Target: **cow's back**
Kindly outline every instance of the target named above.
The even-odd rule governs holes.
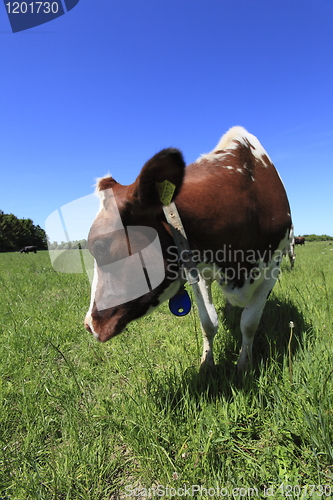
[[[190,241],[194,247],[216,249],[227,242],[232,248],[245,250],[256,249],[263,251],[269,247],[276,249],[291,224],[290,207],[282,181],[269,157],[256,138],[255,149],[251,142],[251,135],[248,133],[249,139],[246,144],[238,143],[236,148],[221,150],[215,148],[212,153],[203,156],[186,168],[184,181],[181,191],[176,200],[177,207],[180,213]]]

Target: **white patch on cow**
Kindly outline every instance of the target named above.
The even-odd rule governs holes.
[[[267,269],[264,264],[263,260],[260,260],[257,265],[258,273],[254,280],[251,274],[245,281],[243,286],[239,288],[235,287],[233,281],[229,281],[225,279],[223,273],[221,273],[221,278],[218,283],[220,288],[230,303],[231,305],[244,308],[248,302],[253,294],[256,288],[261,284],[265,277],[265,270]]]
[[[264,167],[268,168],[270,165],[270,164],[266,162],[266,158],[262,155],[259,157],[258,158],[259,160],[260,158],[260,160]],[[257,157],[257,155],[255,153],[253,154]],[[266,155],[267,157],[267,153],[265,153]]]
[[[263,166],[266,168],[270,166],[270,162],[272,165],[273,163],[268,154],[259,141],[255,136],[247,132],[246,134],[246,138],[252,146],[251,149],[252,152],[255,157],[262,162]],[[267,158],[267,159],[269,163],[263,159],[263,157]]]
[[[94,261],[94,271],[93,278],[91,286],[91,296],[90,305],[89,309],[88,314],[92,314],[91,313],[93,306],[98,283],[98,279],[97,264],[95,258]]]
[[[248,136],[252,136],[243,127],[239,126],[235,126],[228,130],[222,137],[212,152],[220,150],[232,150],[237,148],[239,146],[234,141],[238,141],[243,145],[247,146],[245,139]]]
[[[237,168],[236,171],[240,173],[243,173],[243,169],[241,168]]]
[[[94,261],[94,273],[91,288],[91,295],[90,306],[85,318],[85,323],[88,325],[96,340],[100,339],[98,335],[95,331],[93,327],[91,314],[94,304],[96,292],[98,284],[98,279],[97,264],[95,260]]]
[[[98,197],[100,200],[100,204],[99,209],[96,215],[96,217],[102,210],[104,206],[104,202],[106,193],[108,190],[100,190],[99,187],[99,183],[104,179],[112,177],[110,173],[107,173],[105,176],[99,177],[95,179],[95,188],[94,195]]]
[[[100,213],[104,208],[104,202],[106,197],[108,197],[108,202],[109,206],[108,210],[112,216],[109,221],[108,225],[106,229],[102,226],[99,230],[95,232],[96,237],[98,235],[102,237],[111,232],[119,230],[124,228],[121,218],[120,214],[112,188],[110,188],[100,191],[96,191],[97,196],[100,198],[100,203],[99,210],[96,216],[95,220]]]
[[[235,126],[225,133],[220,140],[214,149],[209,153],[201,155],[196,162],[200,162],[202,160],[215,160],[220,156],[229,154],[233,154],[231,151],[236,149],[239,147],[239,143],[248,149],[250,143],[252,154],[257,158],[263,163],[264,167],[268,167],[269,165],[261,159],[265,155],[272,164],[271,159],[257,138],[252,134],[246,131],[243,127],[239,126]],[[216,152],[221,150],[225,150],[226,151],[217,155]]]

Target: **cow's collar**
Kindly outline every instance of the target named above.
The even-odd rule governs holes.
[[[163,209],[167,222],[171,228],[172,234],[178,250],[179,262],[180,267],[184,270],[187,281],[191,285],[196,285],[199,281],[199,272],[193,259],[192,254],[184,228],[175,203],[171,202],[168,206],[164,206]]]
[[[199,312],[201,327],[203,328],[203,320],[212,324],[217,324],[217,319],[215,309],[210,306],[210,302],[205,283],[203,279],[200,275],[192,255],[184,228],[179,215],[176,205],[172,202],[167,206],[163,207],[166,219],[171,228],[174,239],[178,249],[180,267],[184,270],[187,281],[191,284],[197,304]],[[172,298],[169,302],[170,311],[179,316],[186,314],[190,310],[186,296],[187,292],[185,290]],[[171,303],[175,300],[174,304]]]

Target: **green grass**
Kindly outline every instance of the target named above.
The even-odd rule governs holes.
[[[114,500],[120,498],[204,498],[331,498],[333,493],[333,246],[321,241],[296,248],[297,259],[294,271],[290,272],[288,263],[284,261],[282,275],[268,301],[255,339],[253,372],[243,381],[238,380],[235,369],[240,343],[239,310],[224,317],[224,302],[221,294],[214,290],[220,325],[215,345],[216,372],[214,377],[201,378],[198,372],[201,349],[200,323],[195,309],[183,319],[172,316],[166,303],[152,315],[130,325],[123,334],[106,344],[97,344],[83,328],[83,320],[89,304],[90,288],[86,275],[57,273],[52,269],[47,252],[25,255],[10,253],[0,255],[0,371],[0,500]]]

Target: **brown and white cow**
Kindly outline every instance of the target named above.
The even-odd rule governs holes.
[[[281,260],[289,245],[292,224],[288,199],[282,182],[271,160],[257,138],[241,127],[233,127],[221,139],[213,151],[200,157],[196,162],[186,167],[180,150],[170,148],[160,151],[146,163],[134,183],[127,186],[119,184],[111,176],[100,179],[97,184],[97,192],[100,198],[100,208],[89,234],[89,249],[95,259],[95,265],[90,307],[85,319],[85,327],[99,340],[104,342],[121,333],[129,323],[151,312],[163,302],[173,297],[186,281],[178,264],[176,247],[162,209],[160,186],[165,182],[174,187],[174,194],[167,202],[174,201],[177,208],[200,273],[202,300],[198,305],[204,341],[202,360],[202,368],[214,365],[212,347],[218,324],[218,318],[212,301],[211,284],[215,279],[230,304],[243,308],[241,318],[242,346],[237,368],[242,371],[251,359],[253,339],[267,299],[278,277]],[[161,281],[156,287],[149,286],[147,292],[122,304],[122,299],[134,284],[130,260],[125,257],[141,250],[153,240],[144,234],[136,249],[130,249],[129,232],[126,228],[137,227],[150,227],[158,237],[162,254],[161,260],[164,270]],[[120,274],[115,281],[111,271],[113,263],[118,261],[125,263]],[[141,252],[141,263],[147,270],[153,257],[144,259]],[[117,303],[112,299],[119,295]]]

